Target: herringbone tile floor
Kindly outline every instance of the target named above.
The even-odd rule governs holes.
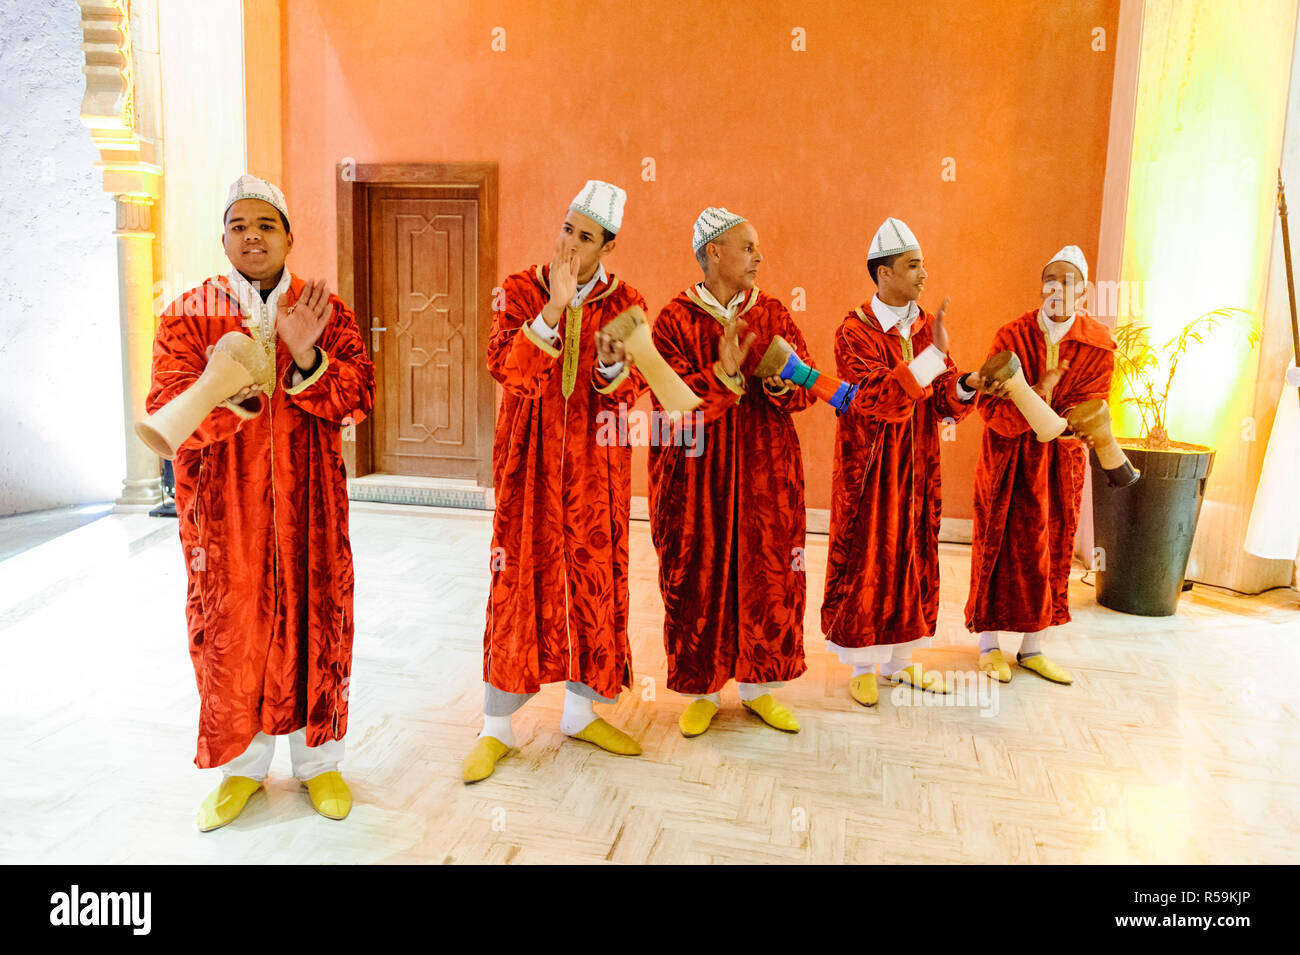
[[[960,622],[968,578],[968,547],[943,545],[941,628],[922,663],[953,674],[959,693],[940,699],[882,687],[880,705],[864,710],[847,695],[848,669],[825,651],[818,624],[827,539],[808,539],[807,675],[780,692],[803,721],[800,735],[781,735],[740,709],[732,687],[710,733],[689,741],[675,727],[682,700],[665,688],[657,567],[646,523],[632,523],[632,638],[637,685],[604,715],[642,740],[645,756],[621,759],[560,735],[561,691],[550,686],[515,717],[520,746],[486,782],[467,788],[459,779],[460,761],[477,734],[490,519],[482,513],[355,503],[352,518],[357,581],[356,638],[346,773],[357,805],[340,824],[317,817],[289,774],[287,747],[278,752],[268,787],[229,828],[201,836],[193,827],[193,810],[217,777],[192,767],[197,700],[183,633],[183,560],[172,522],[133,516],[108,517],[0,563],[0,645],[7,677],[0,699],[0,862],[442,862],[1300,862],[1300,731],[1294,687],[1300,674],[1300,612],[1292,589],[1246,599],[1197,586],[1171,619],[1136,618],[1099,608],[1087,584],[1072,583],[1075,620],[1048,648],[1077,678],[1073,687],[1056,687],[1024,672],[997,689],[972,679],[976,645]]]

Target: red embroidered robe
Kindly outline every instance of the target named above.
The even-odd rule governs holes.
[[[487,368],[504,389],[496,419],[493,462],[496,503],[491,556],[492,576],[484,639],[483,680],[502,691],[533,694],[544,683],[573,680],[608,698],[616,697],[621,685],[630,685],[631,665],[628,638],[628,525],[631,448],[606,440],[621,405],[631,407],[646,387],[640,373],[629,364],[610,382],[597,373],[595,333],[630,306],[646,307],[641,294],[612,275],[595,285],[577,311],[567,307],[558,327],[561,339],[554,348],[529,327],[549,299],[547,265],[510,275],[503,283],[505,307],[495,313],[488,348]]]
[[[353,567],[348,531],[348,502],[341,448],[341,425],[360,422],[374,407],[374,372],[351,310],[331,295],[332,314],[317,343],[319,364],[312,376],[293,387],[294,363],[287,348],[276,338],[276,386],[258,414],[219,405],[179,449],[174,464],[179,531],[189,574],[186,607],[190,653],[201,697],[196,762],[200,769],[220,765],[241,754],[258,732],[279,736],[305,727],[309,747],[345,736],[353,634]],[[145,406],[152,413],[190,386],[206,367],[206,349],[228,331],[246,331],[237,299],[223,276],[182,295],[161,317],[154,344],[152,382]],[[306,282],[293,275],[284,308],[293,307]]]
[[[935,633],[939,598],[938,536],[941,517],[940,424],[961,421],[972,409],[956,395],[956,365],[945,355],[945,370],[922,389],[907,363],[933,343],[933,316],[921,310],[911,329],[910,346],[905,346],[895,326],[885,333],[867,303],[847,315],[835,334],[835,354],[839,377],[860,386],[853,402],[837,422],[826,588],[821,614],[823,634],[838,646],[855,647],[904,643]]]
[[[805,509],[801,449],[791,415],[814,401],[808,390],[792,387],[774,395],[757,379],[747,377],[743,389],[722,380],[714,367],[724,326],[691,289],[680,294],[661,311],[652,328],[656,347],[689,387],[703,399],[702,449],[689,443],[651,445],[649,497],[652,537],[659,557],[669,688],[689,695],[716,692],[731,678],[748,683],[788,681],[804,673],[803,622],[806,594],[804,563]],[[781,302],[755,289],[748,294],[739,312],[757,337],[742,370],[751,372],[774,335],[781,335],[808,361],[804,337]]]
[[[975,477],[971,583],[966,610],[966,627],[975,632],[1001,630],[1031,633],[1069,621],[1068,583],[1089,450],[1078,440],[1064,439],[1040,443],[1012,401],[986,398],[980,402],[980,412],[986,423]],[[1078,310],[1074,323],[1057,346],[1058,362],[1067,359],[1070,365],[1054,388],[1049,405],[1060,414],[1085,401],[1109,396],[1116,344],[1107,326]],[[1009,349],[1019,357],[1028,383],[1037,382],[1048,368],[1048,345],[1034,309],[998,329],[989,355]]]

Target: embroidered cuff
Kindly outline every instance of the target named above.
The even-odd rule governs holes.
[[[597,386],[593,380],[593,387],[596,392],[600,394],[611,394],[629,377],[630,371],[623,362],[614,367],[620,369],[615,377],[603,386]],[[602,367],[601,372],[603,377],[604,370]]]
[[[926,388],[920,385],[908,364],[900,364],[892,370],[891,375],[907,395],[915,401],[923,400],[926,396]]]
[[[734,375],[728,376],[723,369],[720,361],[715,361],[713,368],[716,377],[731,391],[736,395],[738,400],[745,395],[745,378],[739,371]]]
[[[329,362],[328,356],[319,346],[315,346],[318,358],[315,369],[312,374],[296,384],[285,388],[286,395],[295,395],[301,392],[319,380],[326,370]],[[296,370],[296,365],[292,365],[292,369]]]
[[[554,346],[560,339],[560,335],[558,327],[552,328],[545,320],[540,311],[531,324],[532,329],[545,341]]]
[[[946,365],[944,353],[932,344],[910,362],[908,366],[916,380],[917,384],[924,388],[929,386],[935,377],[944,371]]]
[[[227,399],[219,403],[218,407],[223,407],[231,411],[243,420],[250,420],[259,416],[264,409],[265,403],[262,395],[258,394],[251,397],[243,404],[239,404]],[[256,402],[256,410],[250,410],[246,405],[252,402]]]
[[[550,341],[542,337],[534,328],[535,323],[521,326],[520,330],[524,337],[542,351],[552,358],[559,358],[561,353],[560,348],[555,347]],[[554,341],[560,340],[557,332]]]

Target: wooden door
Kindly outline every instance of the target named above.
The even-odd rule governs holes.
[[[358,314],[358,322],[367,333],[376,370],[377,398],[371,433],[373,469],[385,473],[441,478],[474,479],[491,447],[480,447],[483,434],[490,434],[491,422],[481,422],[480,376],[487,374],[477,322],[479,221],[476,198],[450,198],[443,192],[416,187],[375,185],[367,192],[370,314]]]

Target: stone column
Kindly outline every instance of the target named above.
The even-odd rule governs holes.
[[[118,261],[126,475],[115,509],[122,511],[146,510],[161,501],[160,460],[134,435],[134,423],[144,416],[144,403],[150,383],[154,316],[154,248],[153,210],[161,194],[161,101],[156,0],[77,0],[81,9],[86,86],[80,114],[98,151],[105,191],[114,196],[116,211],[115,241]]]
[[[116,511],[146,510],[162,501],[159,458],[143,444],[134,432],[134,423],[145,416],[145,401],[150,384],[154,320],[153,310],[154,284],[152,212],[153,198],[117,194],[115,232],[119,273],[119,302],[125,435],[126,476],[123,481],[123,490],[116,502]]]

